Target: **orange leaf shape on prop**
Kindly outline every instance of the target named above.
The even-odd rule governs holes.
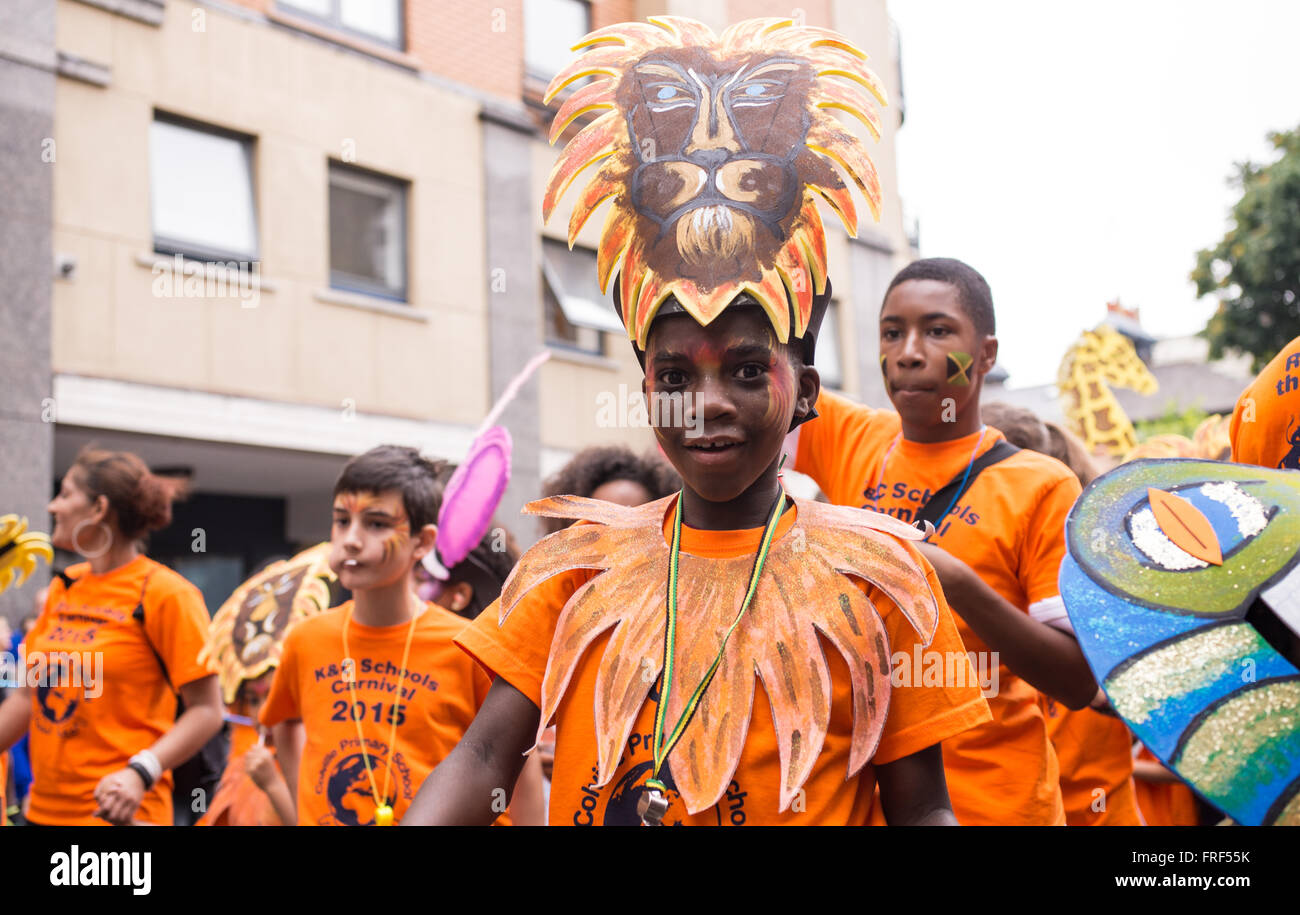
[[[1160,528],[1174,544],[1195,558],[1214,565],[1223,565],[1223,559],[1220,545],[1211,524],[1204,514],[1189,501],[1177,495],[1149,487],[1148,497],[1153,514]]]

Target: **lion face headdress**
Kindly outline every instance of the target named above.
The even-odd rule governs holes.
[[[856,116],[878,140],[881,125],[868,94],[886,105],[885,91],[861,52],[832,30],[794,25],[791,19],[754,19],[729,27],[720,38],[698,21],[674,17],[651,17],[647,23],[621,23],[592,32],[573,47],[584,52],[550,82],[545,102],[579,79],[595,77],[564,100],[550,129],[553,143],[578,116],[606,110],[569,141],[550,175],[543,203],[545,220],[580,172],[592,162],[602,163],[576,199],[568,229],[570,247],[594,209],[613,198],[598,250],[598,279],[603,293],[618,271],[617,305],[630,339],[643,351],[656,313],[670,298],[705,326],[742,294],[764,308],[782,344],[816,332],[827,284],[825,236],[815,199],[825,199],[854,237],[858,218],[854,201],[836,165],[859,187],[878,221],[881,195],[876,171],[857,138],[828,111],[837,108]]]

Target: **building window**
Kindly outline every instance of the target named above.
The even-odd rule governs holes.
[[[818,370],[822,386],[842,390],[844,386],[839,305],[838,300],[832,299],[829,303],[819,332],[815,349],[815,366]]]
[[[278,0],[278,6],[317,21],[334,29],[401,50],[404,46],[403,18],[404,6],[403,0]]]
[[[524,0],[525,67],[527,75],[547,82],[573,59],[573,52],[568,50],[591,30],[590,4],[581,0]]]
[[[330,283],[333,288],[374,295],[401,301],[407,300],[407,222],[406,213],[407,183],[337,163],[331,162],[329,168]]]
[[[600,292],[596,277],[596,253],[583,249],[569,250],[563,242],[543,239],[543,279],[545,311],[546,342],[551,345],[565,347],[599,355],[605,352],[604,333],[623,333],[623,327],[613,307]]]
[[[151,216],[155,251],[166,254],[179,254],[207,261],[256,261],[258,253],[252,170],[252,140],[248,137],[156,114],[150,130]]]

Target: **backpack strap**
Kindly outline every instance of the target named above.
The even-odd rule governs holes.
[[[919,523],[927,521],[937,526],[944,512],[958,500],[970,487],[983,470],[1022,450],[1003,439],[970,464],[969,471],[964,470],[941,488],[933,493],[929,499],[917,512],[913,523],[924,527]]]
[[[158,663],[164,679],[167,683],[169,688],[179,697],[179,693],[171,683],[165,662],[152,641],[145,626],[145,611],[144,602],[146,589],[153,572],[151,571],[146,576],[142,584],[140,598],[131,615],[140,625],[148,645]]]

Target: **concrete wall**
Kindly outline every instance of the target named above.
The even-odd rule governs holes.
[[[61,158],[54,138],[55,70],[55,0],[12,0],[0,6],[0,182],[0,320],[0,486],[0,515],[14,513],[28,517],[31,530],[48,531],[45,506],[52,494],[52,451],[50,347],[51,243],[52,183]],[[42,562],[23,588],[11,587],[0,597],[0,613],[15,622],[31,611],[33,595],[48,579],[48,567]]]
[[[105,88],[65,79],[58,82],[56,135],[61,155],[55,179],[54,246],[78,260],[76,279],[56,285],[54,301],[54,369],[63,372],[458,423],[475,424],[488,405],[488,327],[483,244],[483,209],[482,139],[476,101],[414,77],[412,73],[283,30],[183,2],[169,2],[160,28],[69,0],[58,3],[58,48],[104,65],[111,76]],[[252,136],[256,209],[264,286],[253,308],[248,300],[159,295],[151,254],[149,130],[156,109]],[[409,181],[408,217],[409,305],[379,309],[328,302],[328,163],[333,158]],[[195,11],[206,12],[197,31]]]

